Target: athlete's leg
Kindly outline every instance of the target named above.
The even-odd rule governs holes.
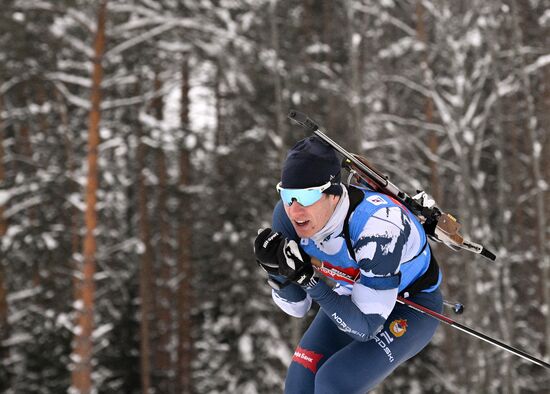
[[[437,320],[414,310],[404,305],[397,304],[387,320],[382,331],[374,338],[366,342],[354,341],[336,353],[323,365],[318,370],[315,382],[315,394],[352,393],[363,394],[373,388],[392,372],[396,367],[422,350],[430,341],[439,323]],[[443,309],[441,293],[437,289],[434,293],[420,293],[411,298],[412,301],[439,312]]]
[[[330,320],[321,309],[305,333],[296,349],[287,373],[285,385],[285,393],[290,394],[314,394],[314,388],[315,374],[331,355],[352,342],[353,340],[350,336],[338,329],[336,325]]]

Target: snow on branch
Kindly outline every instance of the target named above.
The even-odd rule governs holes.
[[[422,141],[417,138],[411,138],[410,140],[415,147],[432,162],[436,163],[440,166],[447,168],[456,173],[460,171],[460,166],[454,161],[445,159],[446,155],[440,152],[442,148],[440,145],[438,152],[434,153],[429,149],[427,148],[426,143]]]
[[[461,117],[460,122],[460,127],[463,128],[470,124],[474,118],[478,111],[481,101],[481,97],[483,92],[478,90],[474,93],[472,98],[470,99],[466,109],[465,114]]]
[[[16,76],[11,78],[7,81],[0,84],[0,95],[5,95],[9,90],[20,82],[23,81],[23,78]]]
[[[156,25],[160,26],[166,24],[168,19],[171,23],[175,23],[177,21],[173,18],[169,18],[158,15],[155,15],[150,17],[145,17],[137,19],[132,19],[125,23],[118,25],[111,30],[110,34],[114,36],[134,30],[151,26]]]
[[[34,297],[36,295],[43,291],[43,287],[37,286],[35,287],[29,288],[10,293],[7,296],[7,302],[10,303],[23,300]]]
[[[527,74],[531,74],[538,70],[539,69],[544,67],[550,64],[550,54],[540,56],[535,62],[525,67],[525,71]]]
[[[31,343],[37,339],[33,336],[27,333],[16,333],[18,334],[13,334],[8,337],[7,339],[2,342],[2,345],[6,347],[14,347],[17,345],[21,345],[27,343]],[[7,321],[11,324],[14,324],[13,323],[9,317]]]
[[[0,113],[0,119],[5,119],[9,121],[13,121],[15,119],[25,119],[29,117],[29,115],[42,114],[47,114],[51,113],[51,107],[48,102],[41,105],[31,103],[23,107],[15,108],[11,108],[7,110]],[[26,159],[22,156],[18,155],[12,155],[12,157],[15,157],[22,161],[29,163],[34,163]]]
[[[192,49],[192,45],[190,43],[186,42],[173,42],[161,40],[157,42],[157,46],[159,49],[174,53],[178,52],[183,53],[191,52],[189,51]]]
[[[519,90],[520,86],[519,82],[515,76],[511,75],[509,76],[503,80],[498,82],[497,85],[497,92],[499,97],[503,97],[516,92]]]
[[[54,81],[54,84],[58,90],[67,100],[71,104],[83,109],[90,110],[91,106],[89,100],[82,98],[72,94],[67,88],[64,83],[58,81]]]
[[[114,326],[112,323],[107,323],[98,327],[94,330],[92,334],[92,338],[93,340],[97,340],[112,330]]]
[[[386,76],[382,77],[382,81],[394,82],[402,84],[410,89],[419,93],[428,98],[431,98],[436,106],[444,124],[448,126],[453,124],[453,118],[451,112],[442,96],[434,89],[429,89],[407,78],[396,75],[391,76]]]
[[[60,38],[74,49],[85,55],[89,59],[93,58],[94,54],[93,48],[87,43],[78,38],[73,35],[67,34],[63,34],[59,35],[59,39]]]
[[[138,244],[140,240],[136,238],[130,238],[122,241],[114,245],[109,246],[104,248],[97,253],[97,260],[105,260],[109,258],[114,254],[120,252],[132,252],[138,250]]]
[[[378,114],[373,114],[368,116],[366,120],[368,122],[374,121],[375,122],[391,122],[403,126],[411,126],[420,129],[429,130],[434,131],[442,135],[446,134],[445,133],[445,129],[441,125],[427,122],[412,118],[407,118],[391,114],[383,113]]]
[[[104,78],[101,84],[101,87],[104,88],[114,86],[119,86],[129,84],[134,84],[138,79],[139,78],[135,75],[117,75],[119,74],[112,76],[113,77]]]
[[[107,59],[112,58],[126,50],[143,42],[147,41],[152,38],[163,33],[172,29],[179,25],[176,22],[164,23],[160,25],[155,28],[143,33],[138,35],[133,38],[122,43],[107,51],[104,56],[106,60]]]
[[[43,195],[36,195],[20,202],[12,206],[4,212],[4,218],[7,219],[21,211],[27,210],[31,207],[36,206],[42,203],[43,199]]]
[[[96,24],[94,20],[89,18],[89,16],[85,13],[77,9],[73,8],[68,8],[67,11],[67,15],[71,17],[75,21],[86,28],[88,32],[95,33],[96,29]]]
[[[453,118],[450,110],[446,104],[443,98],[434,90],[432,90],[430,96],[432,99],[444,124],[448,125],[453,122]]]
[[[421,85],[409,79],[402,76],[396,75],[390,76],[383,76],[381,81],[393,82],[402,84],[410,89],[419,93],[423,95],[429,99],[432,95],[432,91]]]
[[[124,12],[152,17],[158,16],[158,11],[149,9],[149,8],[141,6],[135,4],[123,3],[114,3],[108,7],[111,11],[123,13]]]
[[[405,36],[383,48],[378,51],[380,58],[398,58],[404,56],[407,51],[416,51],[421,50],[425,48],[425,44],[419,41],[413,37]]]
[[[360,5],[355,7],[356,11],[362,12],[374,16],[384,22],[387,22],[401,30],[407,34],[413,37],[417,36],[416,30],[408,25],[404,22],[394,17],[390,13],[386,12],[381,13],[380,10],[369,5]]]
[[[146,102],[158,97],[161,97],[167,94],[175,88],[179,86],[180,80],[178,77],[169,83],[164,85],[162,89],[144,94],[132,97],[125,98],[113,100],[105,100],[101,105],[102,110],[112,109],[120,107],[129,106]]]
[[[17,0],[13,6],[15,9],[24,10],[40,10],[51,11],[55,10],[54,4],[50,1],[42,1],[36,0],[32,1],[24,0]]]
[[[82,87],[89,88],[92,86],[91,79],[87,77],[81,77],[73,74],[69,74],[62,72],[52,72],[46,74],[46,77],[52,80],[57,80],[66,83],[74,84]]]

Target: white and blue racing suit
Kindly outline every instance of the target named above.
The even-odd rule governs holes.
[[[416,354],[428,344],[438,324],[436,320],[396,303],[397,295],[424,274],[430,265],[431,253],[422,225],[406,208],[389,196],[364,189],[364,197],[349,216],[349,238],[353,251],[349,250],[344,229],[350,202],[347,188],[343,187],[343,193],[333,214],[323,229],[310,238],[299,239],[280,201],[274,210],[273,229],[282,232],[285,237],[296,240],[307,253],[323,263],[317,273],[328,278],[305,290],[294,284],[272,292],[273,300],[284,312],[296,317],[303,317],[311,307],[312,299],[322,308],[302,339],[294,354],[285,385],[285,393],[363,393],[372,388],[401,363]],[[441,312],[442,300],[438,287],[442,277],[439,273],[436,283],[411,297],[413,301]]]

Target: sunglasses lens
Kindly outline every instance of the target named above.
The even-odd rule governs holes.
[[[280,189],[281,198],[285,204],[289,206],[295,201],[296,201],[303,206],[309,206],[317,202],[322,196],[322,192],[318,189],[310,190],[312,189]]]

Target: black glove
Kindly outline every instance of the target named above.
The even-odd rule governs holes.
[[[279,273],[285,277],[301,286],[310,286],[316,283],[312,281],[314,270],[312,265],[310,256],[306,254],[300,246],[293,240],[288,240],[284,239],[284,243],[279,256]]]
[[[282,255],[282,250],[285,239],[280,232],[274,232],[269,228],[262,230],[260,229],[254,243],[254,252],[257,260],[256,260],[260,267],[264,269],[270,275],[279,275],[279,256]]]

